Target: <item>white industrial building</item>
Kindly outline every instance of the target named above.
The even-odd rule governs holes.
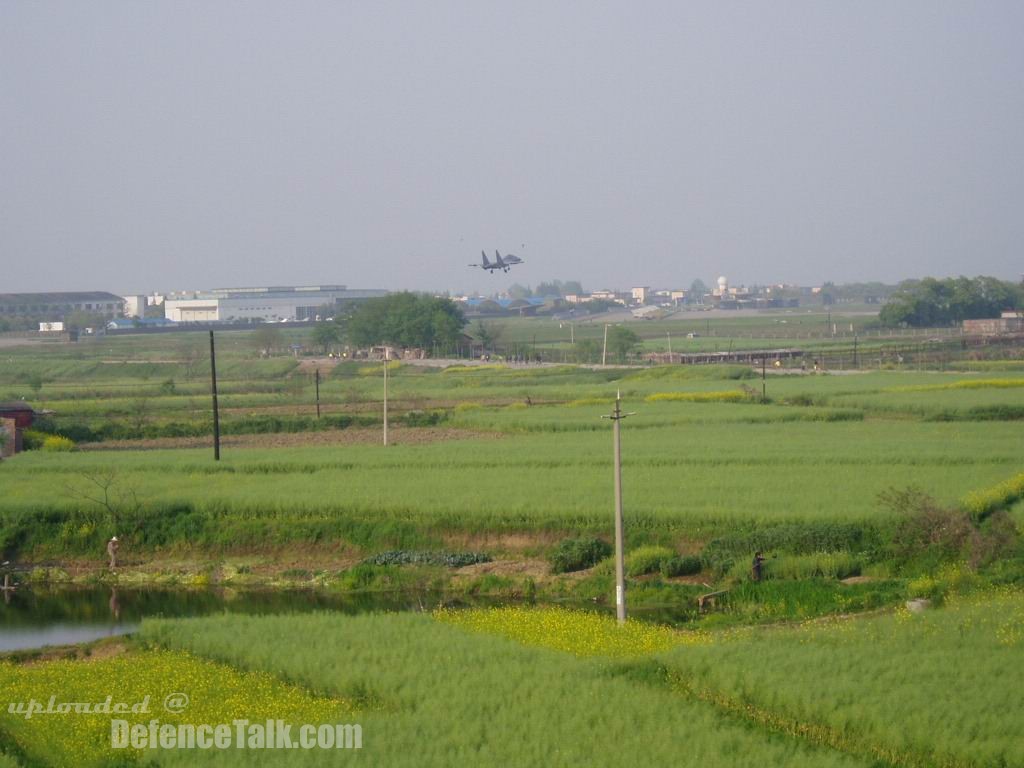
[[[164,302],[165,318],[180,323],[234,322],[256,321],[271,322],[311,320],[324,313],[324,309],[351,302],[385,296],[388,291],[375,289],[348,289],[343,285],[320,286],[244,288],[216,289],[209,291],[167,296]]]

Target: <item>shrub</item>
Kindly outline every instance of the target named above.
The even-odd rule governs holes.
[[[862,560],[847,552],[819,552],[806,555],[787,555],[768,558],[763,565],[762,579],[779,579],[796,580],[814,578],[841,579],[861,574]],[[745,561],[736,564],[730,573],[733,578],[744,579],[749,577],[751,565]]]
[[[659,571],[663,562],[676,557],[676,553],[667,547],[647,546],[634,550],[627,555],[625,559],[626,574],[631,577],[643,575]]]
[[[944,585],[939,581],[929,576],[923,576],[913,580],[908,583],[908,595],[912,598],[922,598],[940,602],[945,593]]]
[[[666,401],[707,403],[712,402],[743,402],[750,399],[745,391],[737,390],[706,392],[666,392],[654,393],[645,397],[645,402],[661,402]]]
[[[439,565],[456,568],[479,563],[491,562],[491,557],[484,553],[422,552],[402,550],[379,553],[363,562],[367,564],[380,566],[397,565]]]
[[[549,557],[554,573],[561,573],[577,571],[591,567],[612,553],[612,548],[610,544],[603,540],[596,538],[565,539],[558,544]]]
[[[50,452],[70,452],[75,450],[75,442],[68,438],[58,435],[49,435],[43,441],[42,446],[42,450]]]
[[[447,419],[447,413],[444,411],[434,410],[428,411],[418,410],[414,410],[406,413],[402,419],[407,426],[412,427],[423,427],[434,426]]]
[[[668,578],[697,574],[702,570],[702,559],[698,556],[675,556],[662,561],[660,565],[660,570],[663,577]]]
[[[1024,497],[1024,473],[1021,473],[990,488],[968,494],[961,502],[961,506],[976,520],[981,520],[998,510],[1007,508],[1020,499]]]
[[[22,446],[24,450],[36,450],[41,449],[48,435],[42,432],[35,430],[27,429],[22,432]]]
[[[825,522],[821,523],[807,523],[770,526],[756,530],[734,533],[712,540],[705,548],[701,556],[707,566],[719,573],[729,572],[736,560],[748,561],[756,551],[769,552],[784,552],[797,555],[819,552],[838,552],[845,551],[864,554],[866,559],[871,559],[875,551],[882,548],[881,537],[878,530],[872,526],[861,524]]]

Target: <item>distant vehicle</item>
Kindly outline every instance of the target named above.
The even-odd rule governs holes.
[[[484,251],[482,251],[482,264],[469,264],[468,266],[481,268],[486,271],[494,272],[496,270],[500,269],[507,273],[513,265],[525,263],[517,256],[509,254],[504,257],[496,250],[496,256],[493,262],[489,261]]]

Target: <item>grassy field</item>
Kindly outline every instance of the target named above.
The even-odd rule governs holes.
[[[358,722],[364,747],[354,758],[378,765],[595,765],[749,765],[751,755],[770,765],[939,767],[960,768],[1024,764],[1016,728],[1024,631],[1024,597],[1015,589],[957,597],[946,608],[915,615],[902,610],[873,617],[713,632],[684,632],[631,622],[621,629],[609,617],[552,608],[510,608],[416,614],[219,617],[145,622],[137,642],[116,658],[0,666],[0,673],[21,697],[46,700],[59,679],[68,696],[102,698],[121,671],[134,670],[121,698],[178,691],[190,696],[189,712],[171,722],[273,717],[300,722]],[[103,717],[16,717],[4,714],[0,727],[17,752],[41,765],[111,765]],[[316,750],[291,752],[150,750],[144,756],[159,765],[327,765],[338,754]]]
[[[811,521],[883,521],[892,517],[877,497],[887,489],[916,486],[948,505],[1020,473],[1019,421],[1024,415],[1024,374],[1006,369],[996,373],[880,371],[842,375],[771,374],[763,383],[752,368],[740,366],[672,366],[638,369],[492,365],[439,368],[399,365],[391,373],[392,422],[441,429],[418,445],[316,444],[228,448],[219,464],[201,449],[56,453],[34,450],[0,466],[0,540],[6,550],[43,557],[94,552],[117,526],[139,551],[195,548],[216,551],[266,544],[333,542],[363,550],[440,545],[452,531],[604,531],[610,495],[608,412],[616,392],[632,412],[624,427],[624,481],[632,542],[702,540],[733,527]],[[201,334],[176,337],[123,337],[55,349],[16,348],[0,372],[0,397],[24,396],[55,413],[39,426],[78,439],[207,436],[211,427],[202,368]],[[342,433],[338,428],[379,426],[382,371],[380,364],[344,363],[325,372],[320,389],[325,418],[315,420],[311,371],[292,358],[259,359],[246,333],[223,334],[221,421],[225,434]],[[104,508],[84,498],[92,484],[107,476],[118,503]]]
[[[531,766],[622,765],[747,765],[752,753],[774,765],[839,766],[867,765],[857,759],[759,731],[716,714],[712,707],[680,699],[667,691],[636,684],[616,674],[603,657],[579,658],[541,647],[525,647],[509,639],[462,629],[424,615],[380,615],[344,619],[327,615],[302,619],[228,620],[147,623],[141,635],[146,642],[183,649],[247,669],[268,671],[340,698],[368,692],[381,706],[358,715],[364,733],[364,753],[356,757],[375,765],[449,766],[454,764]],[[191,755],[205,762],[187,764],[251,765],[252,756]],[[296,758],[296,765],[328,764],[314,752]],[[616,631],[615,626],[587,624],[584,630],[589,636]],[[159,754],[162,765],[186,765],[181,754]],[[302,650],[282,656],[278,649],[292,646],[302,637]]]
[[[70,451],[32,450],[0,464],[0,555],[38,567],[18,578],[69,581],[79,560],[90,583],[145,583],[149,561],[174,564],[167,583],[231,587],[261,583],[251,568],[264,568],[272,585],[345,591],[438,589],[449,603],[488,593],[545,605],[373,615],[217,616],[191,620],[146,620],[137,638],[90,659],[0,663],[0,686],[22,698],[103,699],[113,680],[126,698],[185,688],[194,703],[181,721],[266,717],[362,723],[365,748],[352,759],[375,765],[735,765],[973,767],[1024,764],[1015,731],[1024,618],[1024,550],[1017,530],[1024,517],[1024,463],[1019,432],[1024,410],[1024,374],[1019,361],[969,360],[952,368],[814,374],[782,370],[765,377],[747,366],[583,368],[563,365],[393,366],[389,392],[397,445],[380,445],[382,365],[350,362],[321,370],[322,420],[315,420],[311,366],[291,357],[258,358],[248,334],[223,334],[220,389],[224,432],[246,439],[226,446],[218,463],[207,446],[210,424],[201,335],[109,338],[88,346],[2,350],[0,399],[22,398],[52,411],[31,443],[62,433],[85,443]],[[0,713],[0,766],[119,765],[335,765],[334,752],[155,751],[111,754],[101,718],[23,716]],[[682,630],[632,621],[622,630],[609,618],[614,567],[602,553],[552,574],[553,552],[608,552],[612,497],[610,408],[618,393],[627,412],[622,441],[630,605],[648,617],[664,608]],[[706,350],[728,338],[734,349],[774,338],[832,345],[816,317],[715,320],[717,337],[689,339]],[[516,319],[504,331],[509,339],[557,347],[566,328]],[[679,317],[643,327],[646,345],[705,321]],[[125,543],[124,565],[115,575],[98,562],[107,539],[116,532]],[[941,607],[917,616],[897,607],[920,596]],[[749,580],[750,556],[768,552],[763,583]],[[698,610],[697,596],[721,590],[713,608]]]
[[[897,765],[987,766],[1024,764],[1024,745],[1014,736],[1019,718],[1019,692],[1024,682],[1024,596],[1017,590],[998,594],[962,598],[943,610],[914,615],[902,609],[894,614],[852,621],[812,623],[797,627],[741,630],[711,647],[697,645],[667,652],[661,656],[676,683],[694,697],[711,702],[724,711],[746,711],[784,728],[798,727],[818,742],[840,745],[869,754],[892,756]]]

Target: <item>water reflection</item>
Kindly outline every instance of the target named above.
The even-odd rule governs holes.
[[[0,652],[83,642],[134,632],[145,617],[194,617],[217,613],[272,614],[333,611],[351,614],[387,611],[429,611],[439,606],[461,607],[517,603],[522,601],[506,598],[457,597],[438,593],[406,593],[378,592],[336,593],[319,590],[236,590],[229,588],[190,589],[129,589],[121,587],[21,587],[4,591],[4,603],[0,607]],[[630,611],[631,616],[638,619],[679,626],[693,619],[693,609],[688,605],[647,605]],[[610,606],[559,600],[562,605],[613,614]]]
[[[133,589],[100,587],[92,588],[20,588],[4,592],[4,601],[0,613],[0,652],[52,645],[84,642],[135,631],[144,617],[179,617],[200,616],[217,613],[272,614],[333,610],[351,614],[375,611],[429,610],[440,603],[440,595],[377,593],[338,594],[309,590],[302,591],[209,589],[205,590]]]

